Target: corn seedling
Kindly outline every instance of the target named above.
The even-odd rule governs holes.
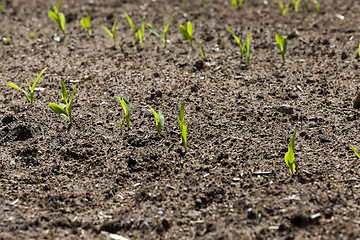
[[[144,48],[143,40],[144,40],[145,24],[144,25],[145,17],[143,17],[141,23],[141,27],[142,28],[138,29],[138,37],[140,42],[141,48]]]
[[[301,1],[302,0],[292,0],[292,3],[294,7],[295,12],[298,12],[298,8]]]
[[[90,37],[92,35],[90,27],[90,22],[91,18],[90,14],[90,10],[88,9],[87,13],[87,17],[85,17],[81,19],[81,24],[87,31]]]
[[[162,37],[161,33],[150,24],[148,22],[147,27],[148,27],[150,32],[161,39],[164,44],[165,48],[167,44],[167,36],[168,30],[174,15],[171,15],[169,22],[168,21],[167,25],[164,25],[164,33]]]
[[[290,6],[290,3],[288,3],[285,7],[281,0],[278,0],[278,3],[280,7],[282,12],[282,16],[285,16]]]
[[[0,11],[1,11],[3,7],[3,3],[1,1],[0,3]]]
[[[242,45],[241,40],[241,35],[237,36],[235,34],[230,28],[227,28],[227,29],[231,34],[236,41],[239,46],[241,54],[241,57],[243,57],[245,53],[248,64],[250,63],[250,42],[252,35],[252,33],[249,35],[244,45]],[[246,49],[246,53],[245,51]]]
[[[158,113],[149,106],[148,106],[151,110],[154,116],[156,124],[157,132],[160,134],[162,128],[164,124],[164,117],[160,110]]]
[[[358,53],[360,58],[360,43],[359,45],[359,52]]]
[[[350,145],[349,145],[359,159],[360,159],[360,153],[359,152],[354,146]]]
[[[206,59],[206,56],[204,50],[202,42],[200,45],[200,51],[203,58],[204,59]]]
[[[320,10],[320,4],[317,0],[313,0],[313,3],[317,12],[318,14]]]
[[[129,130],[130,128],[130,121],[131,109],[130,104],[126,98],[121,98],[117,96],[117,98],[120,102],[122,106],[124,112],[126,123]],[[120,117],[121,131],[122,133],[122,124],[123,126],[122,121]]]
[[[208,3],[210,1],[208,0],[204,0],[204,3]]]
[[[116,31],[117,18],[115,18],[115,20],[113,24],[112,31],[110,31],[104,24],[103,26],[102,24],[103,28],[112,39],[114,43],[114,45],[115,49],[117,44],[116,39],[116,35],[115,31]]]
[[[181,106],[179,114],[178,121],[180,127],[181,135],[181,140],[184,146],[185,152],[187,151],[187,128],[189,123],[189,119],[185,125],[184,110],[184,103],[182,103]]]
[[[232,0],[233,9],[236,10],[237,10],[238,7],[242,7],[243,1],[244,0]]]
[[[51,9],[48,13],[48,16],[53,19],[57,22],[58,26],[61,30],[63,32],[64,36],[66,36],[65,25],[65,18],[64,14],[60,12],[60,9],[62,0],[59,0],[57,5],[56,7],[54,3],[53,6],[54,11],[51,11]]]
[[[61,87],[62,103],[58,104],[60,105],[53,103],[49,103],[49,107],[57,114],[64,116],[70,121],[70,124],[72,124],[72,116],[71,112],[72,108],[72,102],[75,91],[78,85],[79,84],[76,84],[69,99],[70,100],[67,100],[68,94],[63,81],[61,79]]]
[[[193,47],[193,43],[192,39],[193,41],[192,35],[193,37],[193,27],[190,21],[188,21],[187,24],[187,28],[186,28],[182,25],[180,25],[180,31],[184,39],[188,41],[190,44],[192,49]]]
[[[34,90],[37,83],[40,78],[47,68],[47,67],[43,69],[37,77],[32,86],[30,84],[28,80],[26,79],[25,79],[28,85],[30,92],[30,94],[27,92],[23,90],[19,87],[13,83],[8,83],[9,86],[19,90],[24,93],[28,100],[33,104],[33,100]]]
[[[295,128],[295,132],[293,134],[288,147],[288,151],[285,156],[285,161],[290,170],[291,174],[294,174],[295,172],[295,165],[294,148],[294,143],[296,135],[297,130]]]
[[[278,32],[277,30],[276,33],[276,40],[278,44],[281,51],[281,52],[283,63],[285,63],[285,56],[287,49],[287,37],[283,36],[282,38]]]

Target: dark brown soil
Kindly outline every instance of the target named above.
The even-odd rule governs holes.
[[[190,1],[112,1],[63,1],[62,11],[66,17],[67,37],[60,43],[51,39],[52,34],[62,35],[54,21],[48,18],[47,11],[51,9],[51,1],[6,0],[0,13],[1,37],[11,37],[10,45],[0,43],[0,239],[115,239],[118,235],[131,239],[360,239],[360,161],[348,145],[360,148],[360,111],[353,108],[353,101],[360,89],[358,46],[360,42],[360,2],[355,0],[337,0],[321,1],[319,14],[312,7],[307,12],[302,2],[298,14],[291,8],[283,18],[277,1],[245,0],[242,8],[234,12],[230,0]],[[125,10],[138,26],[143,15],[147,22],[160,29],[175,14],[169,33],[169,42],[166,50],[160,40],[146,30],[144,48],[134,41],[131,30],[124,16]],[[61,101],[60,80],[70,89],[79,84],[74,97],[73,110],[74,123],[71,127],[66,119],[50,111],[48,103]],[[241,60],[239,49],[225,27],[245,36],[253,32],[250,67]],[[38,83],[33,106],[19,91],[7,86],[8,81],[26,87],[25,77],[32,82],[44,67],[48,68]],[[121,135],[119,117],[124,118],[120,102],[115,97],[124,93],[132,104],[131,127]],[[185,118],[189,120],[187,153],[181,144],[177,118],[181,102],[185,102]],[[298,133],[295,142],[296,174],[291,175],[284,159],[291,136],[297,127]],[[194,25],[194,51],[182,37],[178,28],[189,19]],[[280,51],[275,40],[275,29],[289,37],[286,63],[282,64]],[[112,40],[101,27],[103,23],[109,28],[118,16],[117,37],[123,48],[113,49]],[[165,124],[161,135],[157,134],[153,116],[147,105],[164,112]],[[80,18],[86,16],[87,7],[91,9],[93,38],[80,26]],[[199,51],[200,43],[204,44],[207,59],[203,61]]]

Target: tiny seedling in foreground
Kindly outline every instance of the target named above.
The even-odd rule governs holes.
[[[167,36],[168,30],[169,28],[174,15],[171,15],[169,22],[164,27],[164,33],[162,36],[161,33],[150,24],[148,22],[147,27],[148,27],[150,32],[161,39],[164,44],[165,48],[167,44]]]
[[[30,84],[28,80],[26,78],[26,81],[28,85],[30,92],[30,94],[27,92],[23,90],[19,87],[13,83],[8,83],[8,85],[14,88],[19,90],[24,93],[28,100],[33,104],[33,96],[35,87],[38,81],[47,68],[47,67],[43,69],[37,77],[32,86]]]
[[[281,51],[281,52],[283,63],[285,63],[285,56],[287,49],[287,37],[283,36],[282,38],[279,33],[276,30],[276,40],[278,44]]]
[[[244,0],[232,0],[233,9],[236,10],[237,10],[238,7],[242,7],[243,1]]]
[[[180,31],[184,39],[188,41],[190,44],[192,49],[193,47],[193,43],[192,39],[193,41],[192,35],[193,37],[193,27],[190,21],[188,21],[187,24],[187,28],[186,28],[182,25],[180,25]]]
[[[117,44],[116,39],[116,35],[115,31],[116,31],[117,18],[115,18],[115,20],[113,24],[112,31],[110,31],[104,24],[103,26],[102,24],[103,28],[112,39],[114,43],[114,45],[115,49]]]
[[[71,125],[72,123],[72,111],[71,113],[72,107],[72,102],[75,91],[78,85],[79,84],[76,84],[69,99],[70,100],[67,100],[68,94],[63,81],[61,79],[61,87],[62,103],[58,104],[60,105],[53,103],[49,103],[49,107],[57,114],[67,117],[70,122]]]
[[[290,3],[288,3],[285,7],[281,0],[278,0],[278,3],[280,7],[282,12],[282,16],[285,16],[290,6]]]
[[[130,121],[131,109],[130,104],[126,98],[121,98],[117,96],[117,98],[120,102],[122,106],[124,112],[126,123],[129,130],[130,128]],[[122,124],[123,126],[122,121],[120,117],[121,131],[122,133]]]
[[[298,8],[301,1],[302,0],[292,0],[292,3],[294,7],[295,12],[298,12]]]
[[[360,153],[359,152],[354,146],[350,145],[349,145],[359,159],[360,159]]]
[[[290,170],[290,171],[293,175],[295,172],[295,165],[294,148],[294,143],[296,135],[297,130],[295,128],[295,132],[293,134],[288,147],[288,151],[285,156],[285,161]]]
[[[158,113],[149,106],[148,106],[151,110],[153,113],[155,119],[157,131],[160,134],[162,128],[164,124],[164,117],[160,110]]]
[[[184,110],[184,103],[182,103],[181,106],[179,114],[178,121],[181,133],[181,140],[184,146],[185,152],[187,151],[187,128],[189,123],[189,119],[185,125]]]
[[[92,35],[90,27],[90,22],[91,18],[90,14],[90,10],[88,9],[87,13],[87,17],[85,17],[81,19],[81,24],[87,31],[90,37]]]
[[[242,56],[243,58],[244,54],[246,55],[247,63],[250,64],[250,42],[252,35],[252,33],[249,35],[244,45],[242,45],[241,40],[241,35],[237,36],[235,34],[230,28],[227,28],[227,29],[231,34],[236,41],[239,46],[241,54],[241,58]]]
[[[62,0],[59,0],[58,3],[58,4],[56,7],[53,3],[53,7],[54,11],[51,11],[51,9],[48,13],[48,16],[53,19],[57,22],[58,26],[61,30],[63,32],[64,36],[66,36],[65,25],[65,18],[64,14],[60,12],[60,9]]]

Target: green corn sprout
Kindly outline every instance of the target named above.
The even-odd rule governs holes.
[[[145,17],[143,17],[141,23],[141,27],[142,28],[138,29],[138,37],[140,41],[141,47],[142,48],[144,48],[143,40],[144,38],[145,24],[144,25]]]
[[[280,7],[282,12],[282,16],[285,16],[290,6],[290,3],[288,3],[285,7],[281,0],[278,0],[278,3]]]
[[[184,146],[185,152],[187,151],[187,128],[189,123],[189,119],[185,125],[184,110],[184,103],[182,103],[181,106],[179,114],[178,121],[180,127],[181,135],[181,140]]]
[[[298,12],[298,8],[301,1],[302,0],[292,0],[292,3],[294,7],[295,12]]]
[[[360,43],[359,45],[359,58],[360,56]]]
[[[164,124],[164,117],[160,110],[158,113],[149,106],[148,106],[151,110],[154,116],[156,124],[157,132],[160,134],[162,128]]]
[[[202,42],[200,45],[200,51],[203,58],[204,59],[206,59],[206,56],[204,50]]]
[[[87,13],[87,17],[82,18],[81,20],[81,24],[87,31],[90,37],[92,35],[90,27],[90,22],[91,18],[90,14],[90,10],[88,8]]]
[[[360,153],[359,152],[354,146],[350,145],[349,145],[359,159],[360,159]]]
[[[1,1],[0,3],[0,11],[1,11],[3,7],[3,3]]]
[[[63,33],[65,37],[66,35],[65,27],[65,23],[66,23],[64,14],[60,12],[60,8],[61,6],[62,0],[59,0],[57,5],[56,7],[53,3],[53,7],[54,11],[51,11],[51,9],[48,13],[48,16],[53,19],[57,22],[58,26],[61,30]]]
[[[192,39],[193,33],[193,27],[190,21],[188,21],[187,24],[187,28],[186,28],[182,25],[180,25],[180,31],[184,39],[188,41],[190,44],[192,49],[193,47],[193,43]]]
[[[204,0],[204,3],[208,3],[210,1],[208,0]]]
[[[320,10],[320,4],[317,0],[313,0],[313,3],[317,12],[318,14]]]
[[[125,15],[128,22],[133,32],[134,38],[136,42],[138,37],[137,35],[137,31],[135,26],[132,20],[126,12],[124,12],[124,16]]]
[[[67,100],[68,94],[63,81],[61,79],[61,87],[62,103],[58,104],[60,105],[53,103],[49,103],[49,107],[57,114],[67,117],[70,122],[71,125],[72,123],[72,116],[71,112],[72,108],[72,102],[75,91],[78,85],[79,84],[76,84],[69,99],[70,100]]]
[[[167,36],[168,30],[174,15],[171,15],[169,22],[164,27],[164,32],[163,37],[158,30],[154,28],[151,24],[148,23],[147,26],[148,27],[150,32],[161,39],[164,44],[165,48],[167,45]]]
[[[130,121],[131,109],[130,104],[126,98],[121,98],[117,96],[117,98],[120,102],[122,106],[124,112],[126,123],[129,130],[130,128]],[[121,128],[122,130],[122,121],[120,118]]]
[[[239,46],[241,54],[241,57],[243,57],[245,53],[248,64],[250,63],[250,42],[252,35],[252,33],[249,35],[244,45],[242,45],[241,40],[241,35],[237,36],[235,34],[230,28],[227,28],[227,29],[231,34],[236,41]],[[246,49],[246,53],[245,51]]]
[[[116,31],[117,18],[115,18],[115,20],[113,24],[112,31],[110,31],[105,25],[101,25],[103,26],[103,28],[112,39],[114,43],[114,47],[116,47],[117,44],[116,39],[116,35],[115,31]]]
[[[245,55],[246,57],[247,64],[250,65],[250,41],[252,34],[250,34],[246,41],[245,47],[246,49]]]
[[[278,32],[277,30],[276,33],[276,40],[278,44],[281,51],[281,52],[283,63],[285,63],[285,56],[287,49],[287,37],[283,36],[282,38]]]
[[[296,133],[297,131],[295,128],[295,132],[293,134],[288,147],[288,151],[285,156],[285,161],[290,170],[291,174],[294,174],[295,172],[295,165],[294,148],[294,142],[296,137]]]
[[[27,92],[23,90],[19,87],[13,83],[8,83],[9,86],[19,90],[24,93],[28,100],[33,104],[33,100],[34,90],[37,83],[40,78],[47,68],[47,67],[43,69],[37,77],[32,86],[30,84],[28,80],[26,79],[25,79],[28,85],[30,92],[30,94]]]
[[[237,10],[238,7],[242,7],[243,1],[244,0],[232,0],[233,9],[236,10]]]

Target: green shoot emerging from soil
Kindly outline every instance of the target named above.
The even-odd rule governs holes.
[[[87,31],[90,37],[92,35],[90,27],[90,22],[91,18],[90,14],[90,10],[88,9],[87,13],[87,17],[85,17],[81,19],[81,24]]]
[[[179,114],[178,121],[180,127],[181,135],[181,140],[184,146],[185,152],[187,151],[187,128],[189,123],[189,119],[185,125],[184,110],[184,103],[182,103],[181,106]]]
[[[33,104],[33,96],[35,87],[38,81],[44,72],[47,68],[47,67],[43,69],[37,77],[32,86],[30,84],[28,80],[26,78],[26,81],[28,85],[30,92],[30,94],[27,92],[23,90],[19,87],[13,83],[8,83],[8,85],[14,88],[19,90],[24,93],[28,100]]]
[[[165,48],[167,45],[167,36],[168,30],[169,28],[174,15],[171,15],[169,22],[164,27],[164,33],[162,37],[161,33],[150,24],[148,22],[147,27],[148,27],[150,32],[161,39],[164,44]]]
[[[141,27],[142,28],[138,29],[138,34],[137,32],[140,42],[141,48],[144,48],[143,40],[144,40],[145,25],[144,20],[145,22],[145,17],[143,17],[141,23]]]
[[[294,148],[294,143],[296,135],[297,130],[295,128],[295,132],[293,134],[288,147],[288,151],[285,156],[285,161],[290,170],[290,171],[293,175],[295,172],[295,165]]]
[[[285,63],[285,56],[287,49],[287,37],[283,36],[282,38],[278,32],[277,30],[276,33],[276,40],[278,44],[281,51],[281,52],[283,63]]]
[[[57,22],[58,26],[61,30],[63,32],[64,36],[66,36],[65,25],[65,18],[64,14],[60,12],[60,9],[62,0],[59,0],[57,6],[53,5],[54,12],[50,10],[48,13],[48,16],[53,19]]]
[[[121,98],[117,96],[117,98],[120,102],[122,106],[124,112],[126,123],[129,130],[130,128],[130,121],[131,109],[130,104],[126,98]],[[122,121],[120,117],[121,131],[122,133]]]
[[[75,91],[78,85],[79,84],[76,84],[68,101],[67,99],[68,93],[62,80],[61,81],[61,87],[62,103],[58,104],[60,105],[53,103],[49,103],[49,107],[56,113],[62,116],[63,116],[67,117],[70,122],[71,125],[72,123],[72,116],[71,112],[72,108],[72,102]]]
[[[162,128],[164,124],[164,117],[160,110],[158,113],[149,106],[148,106],[151,110],[153,112],[156,123],[157,132],[160,134]]]
[[[236,10],[237,10],[238,7],[242,7],[243,1],[244,0],[232,0],[233,9]]]
[[[302,0],[292,0],[292,3],[294,7],[295,12],[298,12],[298,8],[301,1]]]
[[[354,146],[350,145],[349,145],[359,159],[360,159],[360,153],[359,152]]]
[[[204,50],[202,42],[200,46],[200,51],[202,56],[205,61],[206,57]]]
[[[285,7],[281,0],[278,0],[278,2],[282,12],[282,16],[285,16],[290,6],[290,3],[288,3]]]
[[[113,24],[112,31],[111,31],[104,25],[102,25],[104,30],[105,30],[112,39],[114,43],[114,45],[115,49],[117,44],[116,39],[116,35],[115,31],[116,31],[117,18],[115,18],[115,20]]]
[[[193,43],[192,39],[193,31],[193,27],[190,21],[188,21],[187,24],[187,28],[186,28],[182,25],[180,25],[180,31],[185,40],[187,40],[190,44],[192,49],[193,47]]]
[[[137,31],[135,26],[132,20],[126,12],[124,12],[124,16],[125,15],[128,22],[133,32],[135,42],[136,40],[137,42]]]
[[[247,63],[250,64],[250,42],[252,35],[252,33],[249,35],[247,39],[245,44],[243,45],[242,46],[241,39],[241,35],[237,36],[235,34],[230,28],[227,28],[227,29],[231,34],[236,41],[239,46],[241,54],[241,57],[243,57],[245,52],[246,55]],[[246,49],[246,53],[245,51]]]

